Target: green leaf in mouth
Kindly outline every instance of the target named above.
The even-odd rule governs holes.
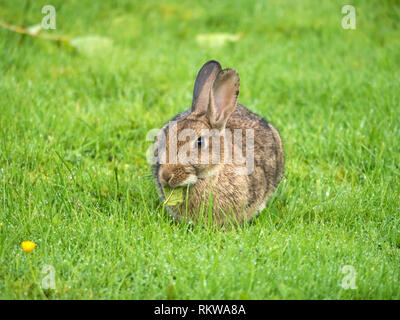
[[[165,200],[163,203],[163,205],[171,206],[175,206],[183,202],[184,198],[183,197],[183,193],[184,187],[170,188],[165,186],[163,188],[165,196]]]

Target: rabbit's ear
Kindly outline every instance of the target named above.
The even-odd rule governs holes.
[[[237,71],[233,69],[225,69],[220,71],[215,80],[213,84],[212,88],[210,92],[210,98],[208,112],[208,117],[211,124],[213,128],[222,129],[224,128],[228,119],[235,109],[238,97],[239,91],[240,81],[239,76]]]
[[[210,91],[213,84],[218,74],[222,70],[221,66],[218,61],[211,60],[204,64],[198,73],[194,87],[193,95],[193,99],[191,111],[200,114],[205,114],[208,108]]]

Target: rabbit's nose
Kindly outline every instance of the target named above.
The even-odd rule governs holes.
[[[165,170],[161,169],[160,176],[160,181],[162,185],[168,185],[171,180],[172,179],[174,175],[168,170]]]

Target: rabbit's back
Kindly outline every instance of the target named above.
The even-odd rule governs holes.
[[[255,209],[262,209],[266,202],[273,193],[278,185],[282,177],[284,168],[284,156],[281,138],[277,130],[268,122],[242,105],[237,104],[236,108],[232,115],[228,121],[226,127],[231,130],[241,129],[244,134],[246,129],[254,129],[254,149],[250,148],[253,152],[254,156],[254,170],[250,176],[250,182],[248,186],[249,197],[254,204],[260,207]],[[246,147],[246,140],[244,135],[242,141],[244,151]]]

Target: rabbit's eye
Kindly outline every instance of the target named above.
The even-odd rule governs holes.
[[[198,138],[196,143],[197,147],[201,147],[203,143],[203,139],[204,138],[200,137]]]

